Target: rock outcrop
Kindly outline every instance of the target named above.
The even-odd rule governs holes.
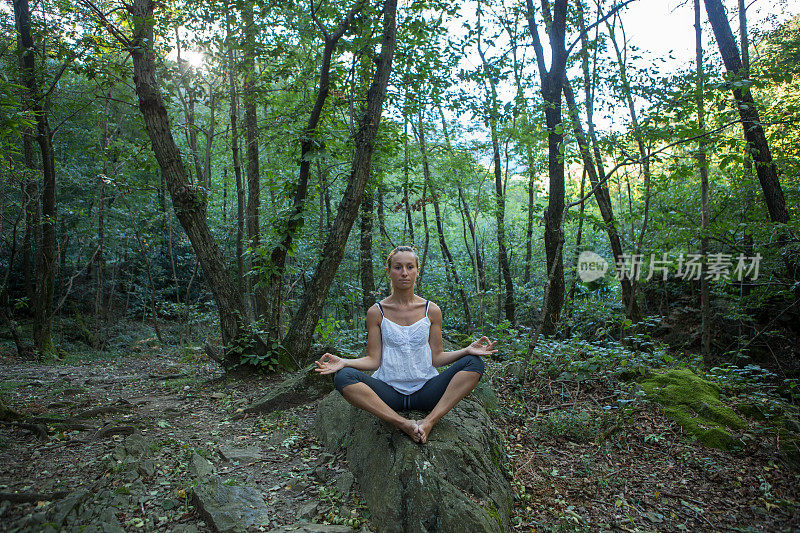
[[[251,405],[244,409],[244,413],[267,413],[280,409],[284,409],[307,403],[325,395],[333,390],[333,381],[330,375],[323,376],[313,371],[316,366],[312,364],[301,370],[291,374],[282,382],[273,388],[264,396],[257,400]]]
[[[469,398],[462,401],[438,423],[424,445],[414,443],[408,436],[370,414],[350,406],[339,393],[332,393],[320,402],[313,429],[329,451],[336,453],[344,450],[351,470],[359,484],[372,514],[373,523],[383,532],[427,532],[468,533],[505,531],[508,524],[512,495],[504,470],[505,455],[499,434],[494,430],[483,406]]]

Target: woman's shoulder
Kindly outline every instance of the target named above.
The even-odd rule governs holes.
[[[375,303],[367,310],[366,317],[368,324],[373,321],[379,324],[382,314],[379,308],[379,304]]]

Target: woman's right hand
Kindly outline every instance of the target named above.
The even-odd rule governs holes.
[[[345,367],[345,361],[341,358],[335,355],[329,353],[325,353],[315,362],[317,366],[314,370],[323,375],[335,373]]]

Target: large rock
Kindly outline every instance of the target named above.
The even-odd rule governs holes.
[[[307,403],[323,396],[333,390],[333,381],[330,375],[323,376],[312,370],[316,366],[312,364],[305,368],[292,374],[264,396],[245,409],[245,413],[267,413],[280,409],[284,409]]]
[[[224,533],[245,531],[249,528],[256,526],[269,526],[269,520],[266,504],[259,490],[252,487],[225,484],[219,476],[211,475],[202,479],[201,483],[193,489],[192,503],[198,510],[201,516],[213,530]]]
[[[78,489],[71,493],[62,500],[54,503],[42,511],[34,513],[14,524],[2,524],[2,530],[47,532],[76,531],[104,533],[124,533],[125,530],[117,518],[116,513],[126,511],[132,507],[132,497],[103,489],[94,492],[86,489]]]
[[[372,415],[351,406],[337,393],[332,393],[320,402],[313,428],[328,450],[335,453],[344,450],[351,470],[357,479],[372,514],[374,524],[383,532],[437,532],[456,533],[499,532],[507,528],[512,498],[510,486],[503,472],[505,454],[498,434],[493,428],[485,410],[479,403],[470,399],[463,400],[436,425],[424,446],[414,443],[408,436]]]

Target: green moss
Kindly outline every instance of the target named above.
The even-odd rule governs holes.
[[[792,468],[796,470],[800,470],[800,436],[785,429],[782,429],[777,432],[777,439],[778,447],[781,459],[785,462]]]
[[[673,369],[663,373],[657,374],[642,383],[642,388],[648,396],[664,405],[666,414],[706,446],[728,450],[737,446],[741,442],[727,430],[744,428],[745,424],[734,412],[731,408],[722,403],[719,399],[721,388],[715,383],[701,378],[688,369]]]
[[[486,381],[481,380],[473,391],[471,396],[486,409],[491,412],[499,409],[499,401],[494,391]]]
[[[496,522],[501,532],[505,530],[503,525],[501,517],[495,505],[491,502],[487,502],[486,507],[484,509],[489,516]]]

